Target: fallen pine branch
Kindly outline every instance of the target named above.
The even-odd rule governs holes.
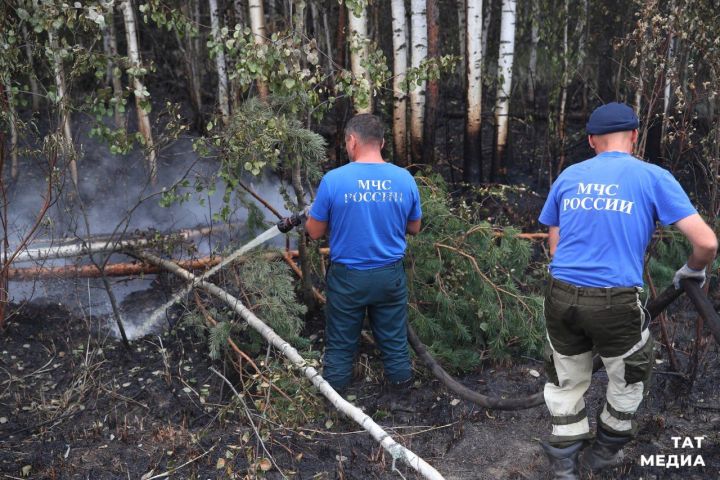
[[[375,438],[392,457],[394,461],[399,459],[414,469],[424,477],[432,480],[444,478],[439,472],[417,455],[397,442],[383,429],[361,410],[345,400],[333,389],[314,367],[310,366],[294,347],[284,340],[267,325],[258,318],[237,299],[222,289],[200,277],[196,276],[173,263],[150,254],[143,252],[133,252],[134,255],[144,260],[162,267],[191,282],[191,287],[199,287],[228,304],[237,313],[270,344],[276,348],[299,370],[305,375],[336,408],[356,422]]]

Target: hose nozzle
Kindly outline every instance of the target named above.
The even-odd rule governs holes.
[[[290,217],[286,217],[280,220],[276,225],[278,229],[281,233],[287,233],[291,231],[294,227],[301,225],[303,221],[307,218],[305,212],[300,212],[298,213],[293,213]]]

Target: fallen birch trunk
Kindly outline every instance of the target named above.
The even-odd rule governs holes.
[[[144,247],[150,244],[150,239],[133,239],[129,240],[105,241],[56,246],[41,248],[28,249],[18,254],[12,263],[19,263],[32,261],[37,262],[41,262],[49,259],[53,259],[73,257],[88,255],[90,252],[95,253],[105,253],[119,250],[130,247]]]
[[[124,262],[122,263],[109,264],[104,267],[102,273],[95,265],[78,266],[74,265],[58,267],[36,267],[9,269],[8,274],[10,280],[34,280],[44,278],[56,279],[61,278],[99,278],[103,276],[110,277],[127,277],[141,275],[155,274],[166,271],[160,267],[146,263]],[[217,256],[209,256],[188,260],[170,260],[178,265],[187,270],[195,271],[208,269],[221,263],[225,257]],[[284,256],[297,257],[298,253],[295,249],[283,253],[279,251],[269,251],[263,254],[263,258],[269,261],[283,258]]]
[[[191,282],[191,287],[199,287],[225,302],[243,318],[248,324],[265,338],[270,344],[276,348],[304,374],[336,408],[356,422],[375,438],[392,457],[394,466],[395,460],[400,459],[419,473],[424,477],[432,480],[444,478],[439,472],[417,455],[397,442],[384,430],[368,416],[359,409],[341,397],[327,382],[314,367],[310,366],[294,347],[280,337],[267,325],[259,319],[236,298],[222,289],[200,277],[196,276],[173,263],[150,254],[143,252],[135,252],[132,254],[146,261],[160,266]]]

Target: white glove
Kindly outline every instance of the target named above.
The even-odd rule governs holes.
[[[686,263],[683,267],[676,271],[673,279],[673,283],[676,289],[680,289],[680,280],[686,278],[695,280],[699,281],[701,288],[705,283],[706,279],[706,275],[705,268],[699,270],[695,270],[689,267]]]

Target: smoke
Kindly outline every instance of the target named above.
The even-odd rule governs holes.
[[[247,210],[239,203],[236,192],[230,198],[232,228],[218,228],[224,225],[213,218],[222,208],[225,185],[213,175],[220,165],[216,158],[199,156],[191,147],[195,138],[187,136],[178,139],[161,150],[158,156],[158,185],[150,185],[143,152],[137,149],[128,155],[113,155],[104,143],[89,136],[89,124],[78,123],[75,141],[81,148],[78,192],[74,191],[69,175],[65,175],[61,193],[42,224],[31,247],[54,245],[63,239],[81,239],[96,235],[114,234],[114,238],[126,238],[150,230],[162,232],[211,227],[218,231],[194,239],[195,255],[200,256],[223,252],[231,243],[236,244],[248,239],[250,233],[243,226],[247,219]],[[10,286],[11,302],[33,301],[64,304],[76,313],[88,317],[103,317],[108,325],[113,325],[107,292],[99,279],[51,279],[34,281],[13,281]],[[16,245],[34,223],[43,202],[42,195],[47,187],[47,167],[35,158],[23,158],[20,179],[9,194],[9,233],[11,244]],[[143,332],[160,329],[164,325],[148,328],[143,322],[147,315],[167,299],[170,286],[158,276],[148,275],[141,279],[110,279],[113,291],[118,300],[128,336],[132,338],[138,328]],[[253,189],[283,215],[288,215],[281,192],[279,180],[267,176],[259,180],[246,179]],[[164,207],[160,205],[161,194],[184,179],[188,179],[189,186],[177,188],[178,195],[189,194],[187,201]],[[91,261],[86,258],[43,260],[42,266],[61,266],[87,264]],[[214,184],[213,192],[195,191],[194,184],[197,179]],[[278,220],[260,203],[256,202],[269,223]],[[110,263],[132,260],[120,254],[113,254]],[[284,246],[284,236],[274,238],[274,246]],[[96,263],[105,260],[104,254],[95,254]],[[29,264],[18,264],[13,267],[33,266]],[[182,257],[182,250],[172,254]]]

